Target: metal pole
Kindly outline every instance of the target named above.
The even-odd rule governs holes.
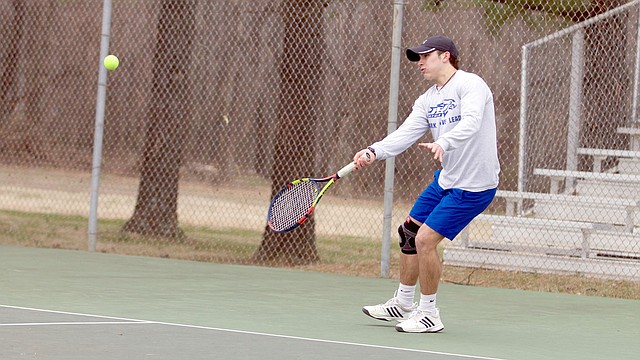
[[[577,29],[572,38],[572,44],[570,82],[570,94],[567,136],[566,169],[574,171],[577,170],[577,163],[578,159],[577,150],[579,146],[579,138],[581,123],[582,92],[584,68],[584,43],[585,29]],[[574,188],[575,178],[566,178],[565,192],[572,192]]]
[[[104,128],[104,119],[106,98],[107,72],[106,68],[103,66],[102,61],[108,54],[109,49],[110,33],[111,13],[112,7],[111,0],[103,0],[103,14],[101,38],[98,87],[96,105],[96,113],[92,167],[91,190],[88,229],[88,250],[92,252],[96,252],[97,232],[97,218],[98,196],[102,155],[102,151]]]
[[[633,92],[632,99],[631,118],[628,123],[633,127],[638,126],[637,121],[637,111],[639,90],[640,64],[640,7],[638,13],[638,21],[636,31],[636,49],[634,69]],[[631,150],[637,150],[632,147]]]
[[[396,130],[397,126],[400,68],[401,51],[402,29],[404,0],[394,0],[394,6],[391,61],[389,98],[388,113],[388,134]],[[383,237],[381,255],[381,277],[389,277],[390,269],[390,252],[392,220],[395,158],[386,159],[384,193]]]
[[[522,192],[526,190],[524,187],[526,174],[525,175],[526,165],[526,136],[528,96],[528,75],[527,71],[529,50],[527,45],[522,46],[521,73],[521,84],[520,107],[519,133],[518,174],[518,181],[517,188],[518,192]],[[519,201],[518,211],[522,211],[521,201]]]

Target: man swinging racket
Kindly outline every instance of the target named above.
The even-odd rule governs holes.
[[[442,169],[435,171],[433,180],[416,200],[405,222],[398,228],[401,253],[399,286],[393,297],[384,304],[363,307],[362,311],[374,319],[399,322],[395,327],[397,331],[414,333],[437,332],[445,329],[436,304],[436,295],[442,271],[442,266],[437,251],[437,246],[444,237],[453,240],[462,229],[487,208],[495,196],[498,184],[500,168],[497,152],[497,140],[493,96],[491,90],[482,78],[477,75],[458,69],[458,51],[453,41],[445,36],[433,36],[424,41],[421,45],[405,50],[409,61],[416,62],[423,77],[434,84],[416,100],[411,113],[397,130],[355,154],[354,161],[359,168],[370,164],[375,160],[383,160],[400,154],[412,145],[430,129],[433,141],[429,143],[419,143],[418,146],[431,152],[433,158],[441,164]],[[420,303],[414,303],[416,284],[420,281]]]

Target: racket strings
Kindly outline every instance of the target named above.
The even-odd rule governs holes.
[[[297,225],[302,218],[307,214],[313,203],[318,193],[318,185],[313,181],[302,181],[289,187],[285,189],[274,199],[270,213],[269,222],[272,229],[277,231],[281,231],[289,229]]]

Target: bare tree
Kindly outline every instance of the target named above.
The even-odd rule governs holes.
[[[315,108],[319,102],[322,72],[321,60],[324,47],[324,35],[322,14],[327,2],[318,0],[285,1],[280,13],[284,21],[284,44],[279,65],[280,91],[277,115],[278,128],[275,146],[273,167],[271,172],[272,196],[290,179],[312,173],[314,160],[313,141],[313,130],[317,121],[319,110]],[[319,261],[316,244],[315,223],[312,217],[309,222],[290,233],[275,233],[266,228],[262,242],[254,257],[257,262],[280,262],[286,264],[309,264]]]
[[[190,112],[189,99],[190,94],[189,77],[196,17],[196,0],[163,0],[157,26],[157,36],[154,57],[152,92],[148,113],[146,136],[141,164],[140,184],[134,214],[124,227],[125,231],[144,235],[159,236],[174,238],[182,236],[182,231],[178,228],[177,207],[179,172],[182,161],[185,140],[188,132]]]
[[[9,35],[0,47],[0,58],[4,59],[0,64],[0,126],[6,123],[7,117],[13,110],[17,103],[18,96],[16,95],[17,89],[16,83],[18,68],[18,63],[20,56],[20,43],[23,37],[25,18],[25,5],[23,1],[17,0],[13,0],[3,5],[13,9],[9,13],[13,15],[11,19],[4,24],[13,30],[5,32]]]

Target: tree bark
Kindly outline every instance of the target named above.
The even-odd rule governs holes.
[[[13,18],[10,26],[13,30],[5,40],[5,44],[4,49],[0,49],[0,58],[4,59],[0,64],[0,126],[4,125],[7,121],[10,114],[13,112],[18,100],[16,81],[20,56],[20,44],[23,36],[25,24],[26,11],[24,2],[20,0],[11,1],[13,9]]]
[[[283,51],[279,65],[280,91],[278,109],[278,128],[274,152],[275,157],[271,173],[272,188],[271,197],[288,181],[298,178],[312,175],[314,168],[313,134],[319,112],[316,107],[319,102],[322,77],[322,55],[324,51],[323,10],[326,5],[324,1],[315,0],[287,1],[281,10],[281,15],[284,20],[285,32]],[[295,265],[315,263],[319,260],[316,243],[315,223],[313,216],[309,221],[290,233],[274,233],[266,226],[261,245],[254,256],[255,261],[260,263],[271,262]]]
[[[196,17],[196,0],[163,0],[158,21],[156,47],[154,56],[153,85],[148,114],[146,136],[141,164],[140,182],[134,214],[124,227],[124,231],[144,235],[178,238],[183,235],[178,226],[177,207],[179,175],[189,122],[190,112],[189,100],[190,96],[189,74]]]

